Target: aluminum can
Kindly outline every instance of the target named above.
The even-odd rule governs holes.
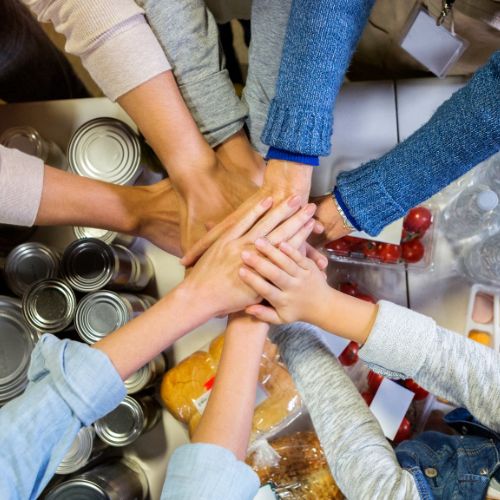
[[[135,394],[154,385],[161,377],[164,373],[167,365],[165,355],[160,354],[124,381],[124,384],[128,394]]]
[[[119,294],[115,292],[106,290],[102,290],[87,295],[81,300],[77,307],[75,318],[75,327],[81,339],[90,344],[97,342],[112,332],[123,326],[137,316],[144,312],[147,308],[143,300],[131,294]]]
[[[27,375],[32,351],[38,338],[37,333],[30,328],[26,323],[17,305],[8,304],[8,305],[0,307],[0,406],[17,396],[24,391],[28,381]]]
[[[135,240],[135,237],[133,236],[104,229],[94,228],[89,227],[75,226],[73,229],[74,234],[77,239],[94,238],[98,239],[108,244],[118,244],[127,247],[131,246]]]
[[[31,285],[36,282],[45,279],[54,278],[58,275],[60,266],[60,254],[55,250],[43,244],[34,242],[28,242],[17,246],[10,252],[6,259],[4,271],[7,283],[12,292],[21,297]]]
[[[58,279],[50,279],[37,282],[29,288],[23,297],[22,306],[25,319],[32,328],[43,333],[55,333],[63,331],[72,324],[75,315],[77,303],[76,297],[72,289],[65,281]]]
[[[0,295],[0,310],[3,309],[9,309],[22,314],[22,303],[20,299],[4,295]]]
[[[142,173],[142,151],[139,137],[128,125],[121,121],[113,118],[101,117],[87,122],[78,128],[71,138],[68,147],[68,159],[71,171],[76,174],[120,185],[133,184]]]
[[[27,154],[40,158],[44,163],[66,170],[67,164],[65,156],[57,144],[42,137],[37,130],[30,126],[17,126],[5,130],[0,137],[0,144],[6,147],[17,149]]]
[[[137,440],[140,436],[149,431],[161,420],[161,408],[156,400],[150,394],[136,398],[127,395],[117,408],[104,417],[95,422],[94,426],[96,433],[102,441],[111,446],[116,447],[122,447],[130,444]]]
[[[145,294],[138,294],[137,297],[139,297],[144,303],[146,307],[147,308],[152,307],[157,301],[155,298],[149,295]]]
[[[144,264],[139,256],[124,246],[118,245],[109,245],[98,239],[89,238],[72,242],[66,249],[63,255],[62,264],[63,274],[70,285],[76,290],[84,292],[92,292],[103,288],[122,289],[138,291],[144,288],[152,277],[153,271],[149,259],[145,258]]]
[[[130,458],[114,459],[99,465],[79,475],[52,488],[45,497],[45,500],[145,500],[148,495],[149,489],[146,475],[137,461]]]

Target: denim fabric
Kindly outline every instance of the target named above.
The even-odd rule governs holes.
[[[401,466],[412,474],[422,499],[464,499],[471,500],[484,498],[491,479],[500,476],[500,436],[473,419],[472,415],[465,409],[458,409],[448,415],[445,421],[462,434],[452,436],[436,432],[425,432],[415,439],[403,442],[396,448],[396,455]]]

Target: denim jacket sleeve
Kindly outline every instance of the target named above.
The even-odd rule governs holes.
[[[124,385],[109,359],[101,352],[81,343],[58,339],[51,335],[44,335],[34,349],[28,375],[29,383],[24,393],[4,406],[0,411],[0,499],[5,500],[37,498],[52,476],[82,426],[87,426],[116,407],[125,395]]]
[[[346,207],[349,218],[355,222],[355,226],[372,235],[376,235],[388,224],[405,215],[409,209],[428,199],[479,163],[500,150],[500,50],[492,56],[487,65],[475,73],[469,83],[441,105],[429,121],[408,138],[379,159],[371,161],[357,169],[341,173],[337,179],[336,196],[341,199]]]

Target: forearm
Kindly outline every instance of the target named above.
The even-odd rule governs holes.
[[[460,335],[438,327],[432,319],[388,302],[382,301],[376,321],[366,342],[359,354],[361,358],[375,370],[391,378],[412,378],[427,390],[466,408],[481,422],[496,431],[500,430],[500,370],[500,355],[492,349],[483,346]]]
[[[208,403],[199,425],[193,437],[193,443],[206,443],[218,445],[233,452],[238,459],[243,460],[246,456],[255,405],[256,390],[261,356],[269,326],[244,315],[231,320],[225,334],[224,348],[215,383]]]

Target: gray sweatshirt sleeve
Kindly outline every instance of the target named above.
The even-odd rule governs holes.
[[[420,498],[412,475],[401,468],[392,448],[383,434],[382,430],[346,373],[335,357],[316,336],[317,328],[301,322],[276,328],[272,333],[272,340],[278,344],[282,356],[304,400],[323,448],[334,478],[347,498],[355,500],[411,500]]]
[[[361,358],[374,370],[391,378],[411,378],[431,393],[445,398],[456,405],[466,407],[481,423],[500,433],[500,354],[491,349],[454,332],[441,328],[430,318],[392,303],[381,301],[376,321],[367,341],[359,353]]]

